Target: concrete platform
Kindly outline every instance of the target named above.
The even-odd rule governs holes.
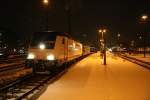
[[[38,99],[39,100],[150,100],[150,94],[149,96],[150,90],[150,70],[144,68],[140,66],[112,55],[111,54],[107,54],[107,64],[105,67],[102,63],[103,60],[99,58],[99,53],[97,53],[89,56],[76,64],[72,66],[72,68],[63,76],[58,80],[52,84],[49,85],[47,89]]]

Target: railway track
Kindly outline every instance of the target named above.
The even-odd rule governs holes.
[[[11,63],[20,61],[24,61],[26,59],[22,58],[13,58],[9,59],[0,59],[0,64]]]
[[[0,67],[0,88],[2,88],[6,86],[8,86],[14,83],[14,81],[16,81],[21,78],[31,73],[32,69],[31,71],[31,68],[27,68],[25,67],[25,63],[23,63],[19,62],[21,63],[16,63],[6,64],[2,64]]]
[[[149,62],[145,62],[141,60],[134,58],[123,55],[117,55],[120,57],[134,63],[139,65],[148,69],[150,69],[150,63]]]
[[[25,63],[16,63],[12,64],[0,67],[0,73],[5,72],[7,72],[11,70],[12,71],[19,69],[21,69],[25,67]]]
[[[45,91],[48,85],[53,82],[65,73],[68,69],[68,68],[72,67],[70,65],[76,62],[72,62],[72,63],[67,64],[67,66],[63,66],[60,68],[56,70],[55,70],[49,74],[45,75],[46,74],[32,74],[34,73],[25,76],[25,77],[20,78],[16,80],[10,84],[7,85],[3,87],[0,87],[0,100],[35,100],[39,97],[42,92],[43,94],[43,91]],[[81,57],[78,61],[84,58],[85,57]]]
[[[0,100],[35,100],[46,88],[48,84],[48,83],[52,82],[62,75],[62,74],[67,71],[65,70],[61,70],[57,72],[58,73],[46,75],[36,74],[31,74],[19,79],[8,85],[0,88]]]

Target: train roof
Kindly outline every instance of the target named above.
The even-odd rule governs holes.
[[[46,34],[44,33],[51,34],[57,36],[64,36],[70,38],[72,38],[69,34],[65,32],[61,32],[51,31],[43,31],[41,32],[35,32],[34,34],[42,33]]]
[[[34,34],[37,34],[38,36],[38,33],[41,34],[43,33],[43,36],[45,34],[46,35],[50,35],[51,38],[55,38],[57,36],[64,36],[76,41],[77,41],[77,40],[72,37],[72,36],[65,32],[51,31],[43,31],[39,32],[35,32],[33,35],[33,37],[35,37]],[[79,42],[81,43],[82,42],[78,41]]]

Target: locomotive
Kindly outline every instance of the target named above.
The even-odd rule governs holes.
[[[63,32],[57,32],[47,31],[45,32],[38,32],[34,33],[32,38],[31,41],[28,51],[27,60],[26,62],[27,66],[32,67],[35,72],[50,72],[52,68],[60,67],[61,65],[66,64],[77,59],[82,56],[86,55],[90,53],[90,47],[86,46],[84,46],[79,42],[78,42],[73,39],[67,34]]]

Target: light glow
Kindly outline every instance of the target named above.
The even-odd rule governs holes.
[[[31,53],[29,53],[27,59],[34,59],[35,57],[35,55]]]
[[[101,29],[100,28],[99,33],[106,33],[107,30],[105,29]]]
[[[4,53],[0,53],[0,56],[4,55],[2,54]]]
[[[104,29],[103,31],[105,34],[106,30],[106,29]]]
[[[119,37],[122,35],[118,34],[118,38]]]
[[[113,52],[112,51],[111,47],[110,49],[108,49],[109,52]]]
[[[149,17],[147,15],[143,15],[142,18],[144,20],[145,20]]]
[[[40,44],[39,47],[42,51],[43,50],[45,49],[45,44]]]
[[[47,60],[51,60],[49,61],[55,60],[55,59],[54,55],[48,55],[47,58]]]
[[[99,30],[100,34],[102,31],[103,30]]]
[[[48,0],[44,0],[44,3],[47,4],[48,4]]]

